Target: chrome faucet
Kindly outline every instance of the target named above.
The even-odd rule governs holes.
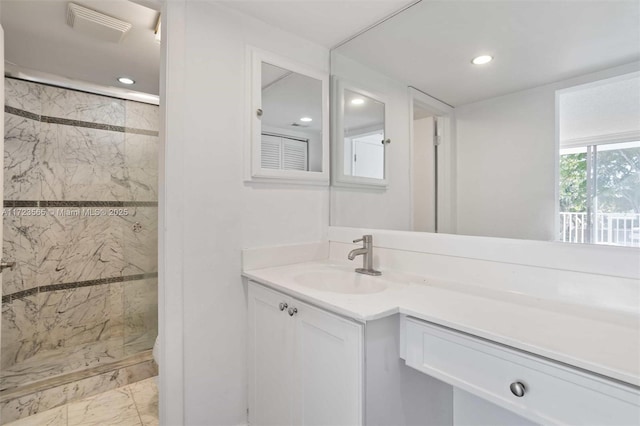
[[[365,235],[361,238],[357,239],[352,242],[354,243],[363,242],[363,246],[364,247],[352,250],[348,255],[348,260],[354,260],[356,256],[363,255],[363,268],[356,268],[355,272],[370,275],[377,276],[381,275],[381,272],[373,269],[373,239],[372,235]]]

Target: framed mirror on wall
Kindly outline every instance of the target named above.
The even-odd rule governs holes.
[[[249,132],[246,145],[246,181],[296,183],[325,185],[329,184],[329,80],[328,75],[300,64],[253,47],[247,47],[247,61],[251,71],[248,80],[248,110]]]
[[[332,50],[332,78],[348,78],[366,82],[369,89],[387,96],[385,128],[394,128],[392,151],[386,158],[389,183],[384,193],[372,194],[368,191],[332,189],[331,225],[340,226],[435,232],[434,215],[437,219],[437,232],[482,236],[640,247],[640,112],[640,20],[640,4],[636,1],[543,2],[454,0],[446,2],[420,2]],[[450,112],[424,110],[413,94],[423,94]],[[448,139],[437,143],[441,117],[449,116]],[[418,134],[428,134],[433,141],[419,145]]]
[[[335,153],[333,165],[333,185],[346,186],[384,188],[388,184],[385,158],[388,145],[392,141],[386,136],[385,123],[385,101],[384,96],[364,89],[355,84],[335,77],[332,82],[334,88],[333,93],[333,149]]]

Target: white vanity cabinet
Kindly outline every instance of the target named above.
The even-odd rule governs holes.
[[[249,345],[249,421],[251,425],[361,425],[363,416],[363,325],[340,317],[253,282],[248,283]]]
[[[415,369],[496,404],[540,424],[604,425],[640,425],[640,392],[636,388],[586,372],[481,339],[408,317],[402,319],[404,355],[406,364]]]

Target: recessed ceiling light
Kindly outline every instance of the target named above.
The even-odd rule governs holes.
[[[312,118],[308,117],[304,117],[300,118],[300,121],[303,122],[311,122],[312,120]]]
[[[361,105],[365,103],[364,99],[360,98],[355,98],[351,100],[351,104],[356,105]]]
[[[488,55],[482,55],[474,58],[471,62],[476,65],[481,65],[486,64],[492,61],[493,59],[493,57]]]
[[[126,77],[120,77],[117,79],[121,84],[131,85],[135,84],[135,81],[133,79]]]

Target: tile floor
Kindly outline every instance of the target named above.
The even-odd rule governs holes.
[[[116,426],[155,426],[159,424],[158,415],[158,391],[154,377],[128,385],[33,415],[7,424],[6,426],[86,426],[98,425],[103,426],[107,425]]]

